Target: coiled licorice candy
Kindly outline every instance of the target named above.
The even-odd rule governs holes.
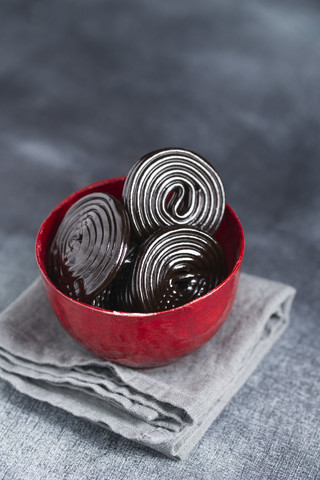
[[[225,256],[220,244],[207,233],[193,227],[166,227],[152,235],[141,246],[138,251],[136,260],[131,267],[130,273],[122,287],[125,292],[122,296],[122,302],[125,298],[129,299],[129,305],[124,305],[129,311],[154,312],[166,310],[178,307],[203,295],[211,290],[225,279],[227,275],[227,268]],[[131,310],[133,305],[136,310]]]
[[[62,292],[73,298],[86,303],[91,303],[95,297],[110,285],[120,268],[126,256],[130,240],[130,223],[125,209],[121,203],[109,194],[97,192],[84,196],[69,208],[59,226],[51,245],[47,262],[49,274],[52,280]]]
[[[182,149],[165,149],[149,153],[140,159],[133,167],[128,174],[123,189],[122,199],[130,218],[132,226],[138,239],[143,240],[160,228],[173,225],[197,227],[214,235],[223,217],[225,206],[225,196],[223,184],[217,172],[206,159],[190,151]]]

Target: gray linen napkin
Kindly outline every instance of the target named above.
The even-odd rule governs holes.
[[[10,306],[0,315],[0,376],[8,381],[19,391],[63,409],[75,415],[97,423],[121,435],[157,450],[170,457],[184,459],[232,397],[244,383],[270,348],[283,332],[289,321],[289,314],[295,291],[292,287],[242,273],[236,300],[230,316],[216,335],[200,349],[168,366],[144,370],[136,370],[99,359],[76,343],[62,328],[53,313],[39,278]]]

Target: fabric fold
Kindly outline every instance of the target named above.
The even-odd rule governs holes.
[[[149,369],[134,369],[99,359],[75,342],[63,329],[54,315],[39,277],[0,317],[0,376],[25,394],[63,409],[75,415],[97,423],[125,437],[155,449],[172,458],[185,458],[234,395],[241,387],[288,325],[291,306],[295,293],[293,287],[242,273],[236,300],[230,315],[217,334],[197,351],[167,366]]]

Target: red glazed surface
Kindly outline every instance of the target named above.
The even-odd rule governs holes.
[[[120,364],[138,368],[154,367],[170,363],[176,359],[190,353],[202,345],[214,335],[228,317],[236,296],[242,259],[244,252],[244,234],[239,220],[231,208],[227,205],[223,219],[216,236],[223,248],[227,259],[229,274],[225,281],[207,294],[183,306],[163,312],[143,314],[139,313],[128,313],[104,310],[75,301],[58,290],[47,276],[45,259],[46,253],[54,234],[64,215],[71,205],[81,197],[90,193],[99,191],[111,194],[120,200],[125,177],[104,180],[88,186],[72,194],[59,204],[49,215],[40,228],[36,241],[36,257],[49,300],[56,315],[62,325],[72,337],[96,355]]]

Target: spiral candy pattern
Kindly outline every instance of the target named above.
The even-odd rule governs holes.
[[[109,285],[122,265],[127,252],[130,239],[130,223],[126,212],[122,204],[109,194],[101,193],[92,193],[78,200],[66,213],[56,233],[49,252],[48,267],[53,281],[62,292],[75,299],[88,303]]]
[[[141,158],[130,171],[125,182],[123,190],[123,202],[127,209],[134,230],[138,238],[142,240],[160,228],[172,225],[198,227],[213,235],[216,231],[223,217],[225,206],[225,196],[223,184],[217,172],[206,159],[192,152],[182,149],[166,149],[153,152]]]
[[[134,298],[139,312],[153,312],[165,310],[177,307],[191,301],[208,292],[224,280],[227,274],[227,268],[224,253],[218,242],[205,232],[192,227],[167,227],[153,235],[140,247],[136,261],[134,265],[132,277],[130,281],[131,295]]]

